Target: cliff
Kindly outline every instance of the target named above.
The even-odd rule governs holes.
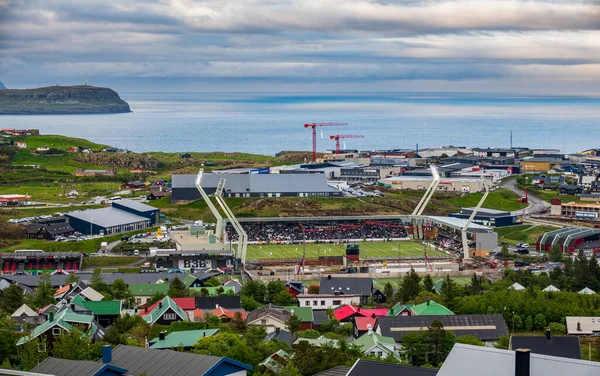
[[[123,101],[115,91],[107,88],[88,86],[54,86],[42,88],[18,90],[8,89],[0,91],[0,114],[25,115],[48,114],[93,114],[124,113],[131,112],[128,103]]]

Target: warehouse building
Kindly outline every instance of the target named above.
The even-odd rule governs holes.
[[[480,224],[486,226],[497,227],[510,226],[520,224],[517,218],[517,216],[508,211],[497,210],[484,208],[480,208],[473,220],[474,223]],[[448,216],[452,217],[466,219],[470,218],[475,208],[461,208],[460,213],[453,213]]]
[[[431,176],[401,176],[397,177],[393,177],[380,180],[379,185],[393,189],[402,190],[426,190],[431,183],[433,179]],[[437,191],[452,192],[479,192],[483,190],[483,184],[481,179],[465,178],[442,178],[437,188]]]
[[[215,192],[221,178],[226,180],[223,192],[223,197],[337,197],[342,196],[342,192],[328,185],[326,176],[322,174],[218,174],[204,173],[202,177],[201,185],[207,194],[211,194]],[[201,197],[195,185],[196,175],[172,175],[172,186],[171,203],[182,203],[196,200]]]
[[[101,234],[108,235],[143,229],[150,227],[157,223],[157,219],[159,215],[159,209],[141,203],[128,200],[121,200],[118,204],[116,202],[110,207],[98,209],[70,212],[65,214],[65,217],[73,229],[83,234]]]

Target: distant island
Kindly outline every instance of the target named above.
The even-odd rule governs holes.
[[[5,89],[6,89],[6,88],[2,82],[0,80],[0,90]]]
[[[41,88],[20,90],[10,89],[0,90],[0,115],[42,115],[55,114],[59,115],[68,114],[95,114],[126,113],[131,112],[128,103],[121,99],[116,92],[108,88],[83,85],[84,86],[54,86]]]

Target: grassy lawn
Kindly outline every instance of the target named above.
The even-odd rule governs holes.
[[[383,257],[390,256],[398,256],[398,248],[400,248],[400,257],[423,256],[423,245],[419,242],[403,241],[405,242],[360,242],[360,254],[362,258]],[[279,258],[302,258],[303,246],[294,244],[295,245],[254,245],[248,246],[247,259],[252,260]],[[315,244],[310,244],[306,246],[307,258],[315,258],[319,256],[336,256],[345,255],[345,245],[323,244],[319,245]],[[446,256],[445,253],[428,249],[428,256]]]
[[[483,205],[484,208],[494,209],[498,210],[515,211],[527,207],[527,204],[518,203],[517,200],[520,197],[513,192],[505,189],[500,189],[493,192],[490,192],[486,200]],[[448,199],[448,201],[460,207],[475,207],[483,195],[482,193],[473,193],[463,198],[456,198]]]
[[[115,266],[119,266],[132,264],[137,261],[141,261],[139,257],[131,256],[118,256],[116,257],[88,257],[84,258],[83,267],[88,267]]]
[[[66,206],[58,207],[54,206],[42,207],[23,207],[23,209],[9,208],[0,208],[0,221],[5,221],[9,219],[17,218],[32,217],[49,214],[53,214],[61,212],[66,212],[77,209],[95,209],[105,207],[101,205],[89,205],[84,207],[64,207]]]
[[[547,190],[530,189],[529,192],[534,195],[548,202],[549,202],[553,199],[559,199],[564,202],[577,202],[581,200],[580,196],[568,195],[560,195],[557,191]]]
[[[498,238],[499,242],[505,242],[514,245],[520,242],[524,242],[534,245],[540,236],[547,232],[558,229],[556,227],[537,225],[519,225],[517,226],[513,226],[498,228],[495,230],[498,234]]]
[[[89,148],[95,151],[98,151],[108,146],[106,145],[97,144],[84,139],[57,135],[38,135],[36,136],[31,136],[23,137],[22,140],[27,143],[27,147],[30,149],[35,149],[39,147],[46,146],[53,148],[64,150],[70,147],[80,147]]]
[[[49,181],[44,183],[30,183],[7,185],[0,186],[0,194],[26,194],[32,197],[31,201],[36,201],[56,203],[78,203],[89,200],[94,197],[99,196],[103,196],[111,194],[120,190],[120,184],[117,182],[85,182],[57,183]],[[78,190],[79,196],[72,198],[65,197],[64,195],[73,189]]]

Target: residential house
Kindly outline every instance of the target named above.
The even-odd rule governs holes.
[[[80,151],[78,147],[70,147],[66,149],[67,152],[72,153],[78,153]]]
[[[559,289],[552,285],[550,285],[548,286],[541,291],[543,292],[560,292],[560,289]]]
[[[10,318],[17,323],[22,327],[27,326],[36,326],[42,323],[42,319],[35,311],[25,304],[24,304],[16,310],[11,316]]]
[[[234,294],[237,294],[241,292],[242,286],[240,282],[238,280],[234,279],[229,279],[225,281],[222,283],[223,287],[233,287],[234,289]]]
[[[25,149],[27,148],[27,144],[28,143],[24,142],[17,141],[15,144],[17,148],[21,149]]]
[[[336,309],[344,305],[359,305],[361,302],[361,295],[346,295],[324,294],[304,294],[295,296],[300,307],[312,307],[313,310],[317,310]]]
[[[283,308],[296,316],[300,319],[302,324],[300,330],[313,329],[313,323],[314,319],[312,307],[283,306]]]
[[[73,189],[66,193],[67,198],[68,197],[75,197],[79,196],[79,192],[77,190]]]
[[[185,297],[181,298],[171,298],[174,303],[186,313],[190,321],[194,321],[195,313],[196,310],[195,299],[194,297]],[[137,313],[141,316],[147,315],[147,314],[155,309],[160,302],[156,302],[148,307],[145,307],[143,311]]]
[[[413,305],[411,304],[404,304],[396,303],[389,311],[387,315],[388,316],[410,316],[414,314],[412,310]]]
[[[58,376],[116,376],[135,375],[156,376],[170,375],[185,376],[219,376],[223,375],[238,376],[245,376],[253,367],[226,357],[222,357],[166,350],[119,345],[113,349],[108,345],[104,345],[102,351],[102,358],[96,362],[91,361],[71,360],[49,357],[32,370],[33,372]]]
[[[579,341],[579,337],[573,336],[552,336],[550,330],[546,330],[546,336],[511,336],[508,350],[525,349],[529,349],[532,353],[580,360],[582,357],[580,345]]]
[[[600,363],[596,362],[571,359],[531,353],[528,349],[519,349],[515,351],[461,344],[455,344],[436,376],[474,375],[483,376],[529,376],[570,375],[590,376],[600,374]]]
[[[377,316],[354,316],[351,320],[353,327],[353,334],[354,338],[358,338],[372,330],[375,326],[377,320]]]
[[[258,369],[262,368],[266,369],[274,375],[279,375],[285,369],[287,362],[291,359],[292,355],[287,352],[283,350],[279,350],[271,355],[258,365]]]
[[[246,320],[246,311],[242,309],[238,310],[229,310],[222,307],[218,307],[211,311],[204,311],[204,314],[210,313],[212,315],[218,317],[221,321],[222,322],[229,322],[233,319],[234,319],[237,312],[239,312],[242,320]]]
[[[168,293],[170,286],[169,284],[152,284],[147,283],[143,284],[129,284],[128,288],[138,306],[145,305],[154,295],[158,294],[165,295]]]
[[[328,322],[329,318],[327,314],[327,311],[321,310],[313,310],[313,329],[318,330],[319,330],[322,324]]]
[[[311,338],[298,338],[295,342],[294,340],[293,346],[297,346],[300,342],[308,342],[310,345],[318,347],[328,346],[337,348],[339,345],[338,340],[331,339],[323,336],[319,337],[315,339]]]
[[[147,196],[147,200],[157,200],[166,197],[171,194],[171,192],[165,191],[153,191]]]
[[[124,184],[123,186],[124,188],[135,189],[141,189],[146,187],[146,186],[143,182],[137,181],[132,181],[134,182],[129,182]]]
[[[168,325],[173,322],[186,321],[190,321],[187,313],[172,300],[169,296],[166,296],[160,300],[156,306],[151,310],[145,311],[140,315],[149,325],[153,325],[157,323],[161,325]]]
[[[77,283],[71,283],[63,286],[56,290],[54,294],[54,299],[58,302],[62,300],[68,300],[83,291],[83,284]]]
[[[568,335],[586,335],[595,336],[600,335],[600,317],[566,316],[566,327]]]
[[[269,341],[272,339],[276,339],[280,341],[284,342],[290,346],[291,346],[294,340],[294,339],[291,333],[285,330],[283,330],[279,328],[275,328],[275,331],[268,333],[264,339],[264,341]]]
[[[42,147],[37,147],[36,150],[42,152],[44,152],[49,151],[49,147],[47,146],[40,146]]]
[[[268,334],[276,330],[276,328],[282,329],[286,329],[286,323],[293,314],[291,310],[289,311],[282,307],[269,304],[248,313],[247,320],[248,325],[255,325],[264,327]]]
[[[366,317],[375,317],[386,316],[390,310],[386,309],[364,309],[359,306],[346,305],[346,306],[341,307],[334,311],[334,315],[337,320],[341,322],[351,322],[353,317],[359,316]]]
[[[361,376],[366,375],[389,376],[435,376],[439,370],[430,368],[416,367],[403,365],[384,362],[378,362],[359,358],[344,376]]]
[[[587,287],[586,287],[578,292],[579,294],[590,295],[595,294],[595,292],[591,289]]]
[[[77,295],[70,301],[71,309],[77,313],[93,314],[95,320],[102,326],[105,327],[112,325],[117,318],[121,315],[123,308],[123,301],[119,300],[111,300],[91,301],[84,299],[81,295]]]
[[[369,297],[373,297],[373,280],[370,278],[346,277],[340,277],[328,275],[327,277],[321,277],[320,284],[319,294],[346,295],[361,295],[361,303],[366,303]]]
[[[57,236],[61,236],[65,237],[73,235],[75,231],[68,223],[64,222],[60,222],[56,223],[38,223],[30,224],[27,228],[27,232],[28,238],[32,239],[47,240],[54,240]]]
[[[434,321],[440,321],[446,330],[453,331],[457,336],[472,335],[486,343],[491,344],[496,341],[502,336],[508,333],[507,327],[502,315],[494,314],[491,315],[480,314],[476,315],[426,315],[422,316],[418,315],[411,316],[379,317],[374,328],[376,332],[385,336],[393,337],[396,342],[401,343],[404,334],[425,331],[429,328]]]
[[[394,338],[383,336],[373,331],[371,327],[370,327],[368,332],[361,336],[355,341],[353,343],[361,348],[361,351],[366,355],[377,356],[381,358],[385,358],[391,355],[397,358],[400,357]]]
[[[526,289],[525,287],[516,282],[508,288],[516,291],[521,291]]]
[[[576,185],[561,185],[559,188],[559,194],[564,195],[581,195],[584,191],[584,187]]]
[[[193,330],[172,332],[168,335],[162,331],[158,337],[149,341],[150,348],[155,349],[173,349],[175,350],[181,347],[185,350],[190,350],[200,339],[212,336],[218,333],[220,329],[207,329],[203,330]]]
[[[444,306],[439,304],[433,300],[429,300],[425,302],[417,305],[411,306],[411,310],[413,314],[410,316],[417,315],[454,315],[454,313],[450,310]]]
[[[85,287],[79,294],[87,300],[92,301],[100,301],[104,299],[103,295],[92,288],[90,287]]]
[[[194,298],[195,309],[208,310],[215,309],[221,307],[231,310],[238,310],[242,309],[241,300],[241,296],[217,296],[195,297]]]
[[[18,347],[38,337],[43,338],[43,343],[46,343],[47,348],[51,348],[55,338],[60,335],[63,331],[72,331],[77,326],[84,329],[85,333],[91,340],[100,339],[104,336],[104,329],[95,321],[92,315],[78,314],[67,308],[57,312],[49,312],[47,320],[32,330],[29,336],[21,337],[17,343]]]
[[[302,281],[295,281],[291,280],[293,281],[288,281],[285,286],[287,292],[296,297],[299,295],[307,293],[307,289],[303,285]]]

